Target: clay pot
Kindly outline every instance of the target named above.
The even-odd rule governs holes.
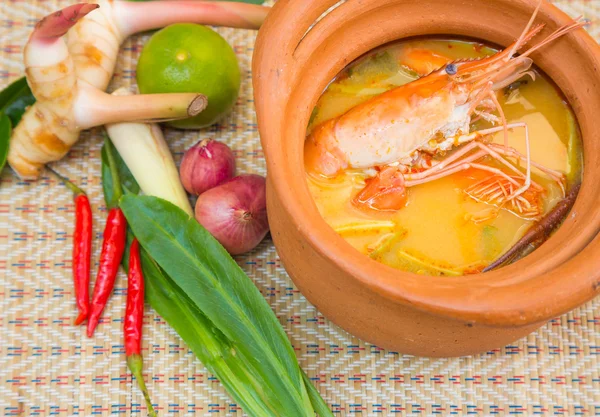
[[[346,64],[375,47],[405,37],[441,34],[467,36],[506,46],[519,36],[537,4],[537,0],[463,0],[459,2],[443,0],[348,0],[316,22],[338,0],[279,0],[259,33],[253,63],[255,100],[262,143],[268,164],[268,212],[272,235],[283,264],[300,291],[330,320],[360,338],[385,348],[420,356],[452,356],[474,354],[505,345],[530,333],[550,319],[591,299],[600,289],[600,192],[600,125],[597,121],[600,110],[600,47],[583,29],[570,34],[536,52],[532,58],[560,87],[572,106],[580,124],[584,142],[584,179],[578,199],[561,228],[535,252],[514,264],[489,273],[458,277],[428,277],[400,271],[378,263],[356,251],[330,228],[319,214],[306,185],[303,158],[303,143],[310,114],[319,96],[329,82]],[[542,39],[559,26],[570,21],[569,17],[545,2],[536,21],[546,23],[546,28],[536,39]]]

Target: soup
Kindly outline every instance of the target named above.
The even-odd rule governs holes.
[[[327,223],[356,249],[375,260],[402,270],[430,275],[458,275],[480,272],[516,244],[532,226],[543,219],[582,179],[582,144],[574,115],[562,95],[547,77],[534,67],[503,80],[495,79],[481,87],[470,100],[480,100],[475,108],[472,101],[448,113],[448,123],[428,140],[418,142],[429,124],[448,103],[434,94],[450,82],[466,84],[480,74],[476,72],[463,76],[461,70],[498,51],[478,42],[438,38],[406,40],[374,50],[348,66],[331,82],[318,101],[308,126],[305,159],[308,186],[318,209]],[[390,139],[385,131],[377,132],[367,119],[402,124],[401,135]],[[415,106],[408,118],[405,112],[393,118],[399,90],[405,107]],[[345,140],[342,129],[348,126],[358,135]],[[466,127],[460,125],[461,112],[471,112]],[[531,65],[525,57],[515,65]],[[432,83],[418,83],[433,77]],[[398,146],[406,148],[404,153],[397,151]],[[368,158],[382,162],[370,164]],[[406,144],[412,140],[419,145]]]

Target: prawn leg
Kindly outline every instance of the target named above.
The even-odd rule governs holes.
[[[541,171],[556,182],[561,188],[564,198],[566,195],[566,190],[565,185],[566,179],[564,174],[560,172],[546,167],[532,160],[531,161],[531,165]],[[511,147],[507,148],[492,143],[492,144],[487,145],[499,153],[509,157],[513,157],[522,161],[526,161],[526,157]]]
[[[466,135],[469,139],[502,131],[508,128],[525,128],[526,155],[521,154],[512,148],[494,144],[485,144],[475,140],[456,152],[445,160],[425,171],[418,173],[405,175],[406,186],[410,187],[439,179],[463,170],[473,168],[490,172],[492,175],[468,188],[465,192],[474,199],[501,207],[507,204],[509,210],[525,218],[535,218],[541,214],[539,195],[544,189],[531,179],[531,166],[534,166],[564,187],[560,173],[531,161],[530,152],[529,132],[526,123],[515,123],[484,130]],[[515,175],[511,176],[499,169],[475,162],[484,156],[491,156],[514,172]],[[526,163],[526,172],[523,173],[502,156],[513,157]],[[479,151],[470,154],[475,148]]]
[[[474,162],[488,155],[498,160],[518,174],[524,176],[521,172],[492,149],[477,141],[472,141],[445,160],[420,173],[403,175],[397,166],[386,166],[353,198],[353,204],[358,207],[369,208],[382,211],[397,210],[404,206],[407,198],[406,187],[409,187],[429,182],[472,168],[487,171],[494,175],[501,177],[513,185],[514,194],[521,190],[520,183],[499,169]],[[489,129],[467,135],[470,139],[487,134],[502,130],[504,127]],[[526,175],[523,184],[531,185],[531,181]],[[525,124],[514,124],[509,127],[520,127]],[[471,155],[468,154],[475,149],[480,149]],[[534,184],[537,188],[541,189],[540,185]],[[509,200],[512,195],[505,195]]]

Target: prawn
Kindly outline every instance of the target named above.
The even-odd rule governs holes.
[[[186,93],[114,96],[104,93],[112,77],[121,43],[132,34],[180,22],[198,23],[255,29],[260,26],[270,8],[261,6],[229,2],[181,1],[158,1],[143,3],[112,0],[99,0],[98,4],[84,3],[69,6],[42,19],[35,27],[24,49],[24,60],[27,80],[37,101],[26,112],[12,133],[8,158],[9,164],[21,178],[36,179],[46,163],[61,159],[77,141],[81,130],[108,123],[135,121],[160,121],[189,117],[199,114],[207,105],[206,97],[199,93]]]
[[[518,51],[543,29],[544,24],[532,25],[542,4],[541,0],[519,38],[506,49],[484,59],[453,61],[414,81],[381,94],[316,127],[307,138],[304,146],[305,162],[308,172],[316,176],[332,177],[349,168],[369,170],[376,169],[375,176],[367,180],[365,187],[352,199],[353,205],[367,210],[394,211],[401,209],[407,202],[407,188],[439,179],[457,172],[472,169],[488,172],[490,176],[466,190],[467,195],[476,200],[507,209],[520,217],[534,219],[541,215],[541,200],[539,196],[543,188],[530,178],[532,165],[558,183],[565,193],[563,174],[531,161],[528,126],[524,122],[508,124],[495,93],[525,76],[535,77],[531,69],[533,62],[529,55],[554,40],[587,24],[580,18],[559,28],[542,41],[518,56]],[[526,155],[508,146],[508,132],[517,128],[525,130]],[[471,124],[474,118],[481,118],[493,123],[495,127],[471,132]],[[497,145],[485,140],[489,135],[504,131],[504,145]],[[484,164],[479,160],[489,156],[507,170]],[[526,169],[524,174],[508,158],[524,162]],[[440,159],[432,159],[433,155],[446,155]]]

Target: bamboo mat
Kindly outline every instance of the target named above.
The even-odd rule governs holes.
[[[281,265],[271,241],[267,239],[255,252],[236,258],[272,306],[291,339],[303,368],[307,371],[333,410],[340,415],[388,416],[397,415],[583,415],[600,415],[600,299],[549,323],[528,338],[479,356],[437,360],[409,357],[364,343],[333,325],[311,306],[292,284]],[[0,416],[146,415],[142,398],[126,368],[121,333],[126,291],[125,275],[120,273],[113,296],[93,339],[86,339],[82,328],[71,325],[75,313],[70,269],[71,237],[74,212],[70,193],[46,174],[36,183],[20,181],[6,168],[0,178]],[[144,351],[148,386],[160,416],[243,416],[214,377],[194,357],[172,329],[151,309],[145,316]],[[251,90],[251,57],[256,34],[248,30],[218,29],[236,50],[243,75],[242,91],[233,114],[218,125],[201,132],[166,132],[177,161],[184,150],[201,138],[214,138],[225,142],[235,149],[239,171],[265,174],[265,164],[259,142]],[[22,75],[22,46],[36,20],[69,2],[0,0],[0,88]],[[97,262],[102,227],[106,213],[100,185],[100,129],[85,132],[68,156],[53,167],[73,179],[90,193],[96,230],[93,262]],[[112,88],[135,85],[135,63],[147,35],[131,39],[124,43]],[[556,1],[570,15],[600,19],[600,0]],[[599,26],[589,28],[597,36]]]

